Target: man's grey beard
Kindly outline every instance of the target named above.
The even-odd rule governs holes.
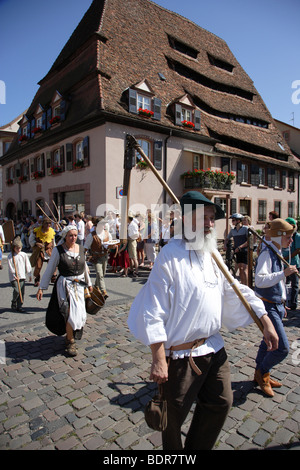
[[[203,236],[199,237],[196,237],[196,240],[192,242],[189,242],[189,249],[192,249],[196,251],[207,252],[211,253],[212,252],[216,250],[217,250],[217,241],[216,232],[214,228],[210,228],[208,233]]]

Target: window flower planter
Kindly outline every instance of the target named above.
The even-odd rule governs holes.
[[[22,183],[28,181],[28,177],[26,176],[20,176],[19,178],[19,182]]]
[[[23,143],[27,142],[28,138],[27,135],[23,135],[19,138],[19,142],[22,143]]]
[[[184,120],[183,122],[182,120],[182,124],[184,127],[194,129],[195,126],[193,122]]]
[[[74,167],[75,169],[79,169],[83,168],[84,164],[84,161],[83,160],[79,160],[74,163]]]
[[[38,179],[44,177],[44,172],[40,171],[36,171],[32,173],[32,179]]]
[[[185,189],[198,188],[228,189],[230,189],[231,182],[235,179],[235,175],[231,172],[223,172],[219,170],[213,170],[209,169],[203,170],[196,170],[190,171],[190,170],[182,174],[181,176],[184,180],[184,185]]]
[[[7,186],[9,186],[13,185],[13,180],[12,179],[8,179],[6,182]]]
[[[52,167],[50,168],[51,174],[52,175],[53,175],[61,173],[64,170],[60,167]]]
[[[136,168],[139,170],[145,170],[150,169],[146,162],[142,160],[139,160],[136,165]]]
[[[37,127],[35,128],[34,128],[32,132],[33,132],[35,138],[36,137],[37,137],[41,135],[42,133],[42,128],[38,127]]]
[[[60,122],[60,116],[53,116],[55,117],[51,118],[49,122],[51,126]]]
[[[154,114],[154,112],[146,109],[140,108],[138,110],[139,115],[143,116],[144,117],[151,118]]]

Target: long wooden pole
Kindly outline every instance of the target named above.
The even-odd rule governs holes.
[[[264,328],[260,320],[256,315],[254,311],[248,302],[245,298],[236,284],[234,278],[232,277],[224,263],[221,260],[216,253],[212,252],[212,257],[221,271],[224,275],[243,304],[254,321],[262,332]],[[174,203],[180,204],[179,200],[169,187],[165,181],[161,177],[149,159],[145,154],[139,145],[136,141],[133,136],[130,136],[131,140],[131,145],[133,145],[143,158],[146,162],[150,168],[157,177],[170,196]]]
[[[52,202],[57,212],[58,218],[57,220],[60,220],[60,211],[59,211],[57,206],[54,200],[52,200]]]
[[[58,222],[58,221],[50,207],[46,201],[45,202],[49,210],[50,211],[55,223],[57,224],[60,230],[62,230],[62,228]]]

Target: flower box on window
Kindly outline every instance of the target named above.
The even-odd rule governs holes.
[[[137,163],[136,166],[137,169],[142,170],[150,169],[150,168],[147,163],[143,160],[140,159]]]
[[[19,182],[22,183],[28,181],[28,177],[24,175],[23,175],[19,177]]]
[[[7,186],[13,185],[13,180],[12,179],[8,179],[6,182]]]
[[[231,172],[223,172],[219,170],[214,170],[208,169],[204,170],[198,169],[194,169],[196,170],[184,172],[181,176],[184,180],[184,185],[185,189],[200,188],[226,189],[230,189],[231,182],[235,179],[235,175]]]
[[[51,126],[60,122],[60,116],[58,115],[59,116],[55,116],[51,118],[49,122]]]
[[[44,172],[42,171],[36,171],[32,173],[32,178],[34,179],[38,179],[44,177]]]
[[[146,109],[140,108],[138,110],[139,115],[142,115],[140,116],[151,118],[154,114],[154,112]]]
[[[59,167],[52,167],[50,168],[51,174],[52,175],[58,174],[62,172],[63,170],[63,168],[58,166]]]
[[[35,127],[32,131],[34,135],[34,136],[38,136],[42,134],[42,128],[40,127]]]
[[[83,168],[84,164],[84,160],[77,160],[74,164],[74,168],[77,169]]]
[[[185,127],[194,129],[193,128],[195,127],[194,123],[190,121],[185,120],[181,122],[183,123],[181,124]]]
[[[19,142],[22,143],[26,142],[28,139],[27,135],[23,134],[19,139]]]

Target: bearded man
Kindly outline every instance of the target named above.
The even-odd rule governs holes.
[[[213,231],[215,219],[223,218],[224,214],[220,207],[196,191],[190,191],[182,197],[180,203],[182,211],[183,237],[179,238],[175,235],[158,255],[148,280],[134,300],[129,314],[128,323],[131,332],[143,343],[150,346],[152,353],[151,380],[163,385],[164,395],[167,401],[167,428],[162,432],[163,450],[179,450],[183,448],[181,437],[181,427],[195,400],[197,401],[192,421],[186,437],[184,449],[189,450],[212,450],[232,404],[232,394],[229,365],[224,347],[224,342],[219,332],[222,326],[227,326],[229,330],[250,324],[253,320],[211,256],[212,250],[220,257],[216,249],[216,241]],[[264,336],[269,349],[276,349],[278,339],[273,326],[268,318],[262,301],[256,297],[252,290],[236,281],[242,293],[264,325]],[[197,226],[199,204],[204,214],[200,232]],[[196,235],[196,241],[192,242],[186,239],[188,230]],[[202,231],[203,237],[197,236]]]

